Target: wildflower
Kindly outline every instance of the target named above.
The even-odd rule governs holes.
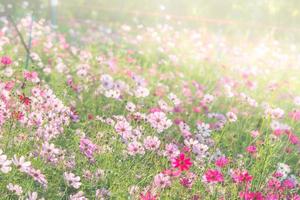
[[[84,196],[84,192],[80,191],[75,194],[69,196],[69,199],[72,200],[87,200],[89,199]]]
[[[241,199],[246,200],[264,200],[264,199],[263,195],[259,192],[240,192],[239,196],[240,196]]]
[[[89,160],[93,161],[94,159],[94,154],[96,151],[98,149],[96,145],[92,143],[92,141],[86,138],[81,138],[80,141],[80,150]]]
[[[150,123],[152,127],[156,129],[158,133],[160,133],[167,129],[172,125],[172,121],[166,117],[165,113],[163,112],[157,111],[159,112],[150,113],[147,117],[148,122]]]
[[[2,56],[1,59],[1,64],[5,65],[6,66],[10,65],[11,63],[12,65],[12,59],[10,57],[6,56]]]
[[[142,156],[145,152],[143,145],[141,143],[134,141],[130,143],[129,143],[127,148],[128,152],[128,154],[133,156],[138,154],[142,154]]]
[[[187,188],[191,188],[193,185],[196,179],[196,175],[193,173],[187,173],[186,176],[185,176],[181,178],[180,179],[180,184],[185,187]]]
[[[174,158],[172,162],[172,166],[181,170],[182,171],[188,171],[192,165],[191,159],[186,157],[184,153],[180,153],[180,155],[176,158]]]
[[[170,159],[177,157],[180,153],[180,152],[177,145],[176,145],[172,143],[168,144],[167,144],[165,148],[164,155],[168,157]]]
[[[268,182],[268,188],[274,190],[278,190],[280,188],[281,184],[281,182],[277,179],[275,178],[271,178]]]
[[[49,144],[48,142],[44,142],[46,143],[43,143],[41,152],[40,153],[41,157],[43,157],[46,161],[50,162],[55,163],[58,161],[58,157],[60,153],[60,150],[53,145],[55,144]]]
[[[36,192],[28,192],[28,198],[27,196],[26,200],[44,200],[44,198],[42,198],[38,199],[38,193]]]
[[[286,164],[282,163],[278,163],[277,166],[277,170],[276,172],[281,174],[281,179],[285,179],[287,176],[291,171],[290,167]]]
[[[10,168],[11,162],[11,161],[7,159],[7,156],[3,154],[1,153],[3,153],[1,149],[0,150],[0,169],[3,173],[7,173],[11,171],[11,166]]]
[[[292,189],[296,187],[296,185],[295,181],[289,178],[287,179],[286,179],[282,182],[282,186],[287,189]]]
[[[134,103],[130,102],[129,101],[126,105],[126,109],[130,112],[135,112],[136,108],[136,105]]]
[[[280,109],[281,108],[277,108],[275,109],[271,109],[271,117],[274,119],[279,119],[283,117],[284,115],[284,110]]]
[[[255,138],[259,136],[260,135],[259,131],[255,130],[256,131],[251,131],[250,133],[253,138]]]
[[[247,152],[251,154],[256,153],[257,149],[255,146],[251,145],[247,147],[246,150]]]
[[[113,82],[113,78],[109,75],[105,74],[101,76],[101,80],[102,86],[106,89],[112,89],[114,84]]]
[[[80,178],[79,176],[75,176],[75,174],[71,173],[69,173],[65,172],[64,174],[64,178],[68,185],[74,187],[76,189],[78,189],[81,185]]]
[[[219,158],[215,161],[215,165],[218,167],[221,167],[222,168],[226,166],[229,162],[229,160],[224,156],[223,156]]]
[[[206,153],[209,148],[207,145],[200,143],[198,143],[192,146],[192,151],[199,157],[203,157]]]
[[[135,91],[135,95],[138,99],[139,98],[147,97],[149,94],[150,93],[148,89],[144,87],[138,87]]]
[[[145,194],[141,193],[140,198],[140,200],[157,200],[156,195],[152,194],[149,190],[148,192],[144,193]]]
[[[30,175],[34,180],[38,182],[46,188],[48,183],[46,179],[45,175],[42,174],[40,170],[37,170],[31,167],[30,167],[28,171],[25,173],[29,173],[27,174]]]
[[[31,100],[28,96],[27,98],[24,94],[20,95],[19,94],[19,98],[21,102],[27,106],[29,106],[31,104]]]
[[[224,180],[223,175],[220,171],[212,169],[208,169],[210,170],[207,170],[205,174],[204,173],[203,178],[204,182],[210,183],[214,183],[223,182]]]
[[[125,120],[119,120],[121,121],[117,121],[117,123],[115,125],[115,129],[117,133],[121,135],[124,139],[130,139],[128,138],[132,137],[132,128],[129,123]]]
[[[7,189],[12,192],[16,194],[17,196],[21,196],[23,192],[22,187],[16,184],[15,185],[11,183],[10,182],[7,186]]]
[[[197,123],[197,133],[196,138],[201,136],[205,138],[208,137],[210,137],[212,130],[211,132],[210,125],[202,122],[201,123]]]
[[[156,187],[164,189],[165,188],[170,186],[171,184],[170,177],[162,173],[158,174],[154,177],[154,184]]]
[[[111,194],[109,190],[105,188],[101,188],[103,189],[97,189],[96,192],[96,199],[102,200],[105,199],[109,199],[109,198]]]
[[[213,102],[214,98],[215,97],[209,94],[207,94],[203,97],[202,102],[204,102],[206,104],[211,104]]]
[[[38,77],[38,73],[34,71],[32,72],[26,71],[25,70],[24,75],[25,80],[30,81],[34,83],[36,83],[40,81],[40,79]]]
[[[22,156],[19,158],[18,159],[16,155],[15,154],[12,160],[13,163],[17,168],[18,169],[22,172],[28,172],[29,168],[30,168],[31,164],[29,161],[25,161],[25,157],[23,156]]]
[[[144,143],[145,149],[153,151],[159,148],[160,144],[160,140],[155,136],[151,137],[152,136],[148,136],[144,139]]]
[[[252,176],[247,172],[249,171],[243,170],[244,171],[238,170],[234,170],[231,175],[233,179],[236,183],[248,183],[252,181]]]
[[[266,195],[265,200],[279,200],[279,195],[278,194],[274,194],[270,193]]]
[[[237,121],[237,117],[235,113],[231,112],[227,112],[226,115],[228,119],[229,122],[233,122]]]

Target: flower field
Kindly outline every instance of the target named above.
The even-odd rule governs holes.
[[[284,45],[270,37],[242,42],[202,29],[176,29],[170,25],[137,26],[122,24],[113,29],[104,25],[97,28],[80,28],[74,25],[72,38],[77,38],[79,45],[71,42],[66,35],[54,30],[43,20],[35,20],[32,25],[31,53],[28,57],[15,29],[10,22],[4,19],[0,35],[0,199],[54,199],[84,200],[89,199],[127,199],[156,200],[160,199],[189,200],[215,199],[220,200],[234,199],[253,200],[300,200],[300,78],[300,57],[298,45]],[[17,28],[27,39],[31,18],[27,17],[17,21]]]

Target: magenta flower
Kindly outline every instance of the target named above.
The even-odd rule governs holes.
[[[223,182],[224,180],[223,174],[220,171],[212,169],[208,169],[210,170],[207,170],[205,174],[204,173],[203,178],[204,182],[211,183],[216,183]]]
[[[12,59],[10,57],[6,56],[2,56],[1,59],[1,64],[5,65],[6,66],[11,64],[12,63]]]
[[[97,145],[93,144],[92,141],[86,138],[82,138],[80,141],[80,150],[89,160],[93,161],[94,159],[94,153],[98,150]]]
[[[247,152],[251,154],[256,153],[257,149],[255,146],[251,145],[247,147],[246,150]]]
[[[223,156],[219,158],[215,161],[215,165],[218,167],[222,167],[221,168],[226,166],[229,162],[229,160],[224,156]]]
[[[173,159],[172,164],[173,167],[177,168],[182,171],[188,171],[192,165],[191,159],[190,158],[186,158],[184,153],[181,153],[177,158]]]
[[[232,173],[232,176],[233,180],[237,183],[248,183],[252,181],[252,176],[247,172],[249,171],[243,170],[244,171],[236,170]]]
[[[155,195],[148,191],[148,192],[145,193],[140,195],[140,200],[156,200],[157,199],[156,196],[157,195]]]

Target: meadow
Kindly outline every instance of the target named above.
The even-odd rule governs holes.
[[[18,28],[25,38],[29,37],[28,27],[32,26],[31,52],[28,57],[13,25],[4,18],[0,33],[0,199],[24,199],[28,200],[57,199],[83,200],[90,199],[130,199],[153,200],[160,199],[189,200],[215,199],[222,200],[232,199],[255,200],[300,200],[300,123],[300,55],[298,46],[279,42],[271,36],[245,40],[217,34],[202,27],[195,29],[185,28],[179,29],[167,24],[146,25],[119,24],[112,28],[105,25],[94,27],[73,27],[70,37],[53,28],[44,20],[36,20],[26,17],[17,21]],[[68,38],[76,38],[78,43],[72,43]]]

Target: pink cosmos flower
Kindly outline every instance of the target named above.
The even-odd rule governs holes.
[[[42,186],[43,184],[43,187],[47,188],[47,185],[48,183],[44,174],[42,174],[40,170],[35,169],[31,167],[30,167],[27,173],[36,181],[40,183]]]
[[[71,173],[69,173],[65,172],[64,174],[64,178],[68,185],[74,187],[76,189],[78,189],[81,185],[80,178],[79,176],[75,176],[75,174]]]
[[[25,70],[24,75],[25,80],[30,81],[34,83],[40,82],[39,81],[40,79],[38,77],[38,73],[34,71],[32,72],[26,71]]]
[[[128,154],[133,156],[139,154],[143,154],[141,155],[145,154],[145,152],[144,148],[142,144],[136,141],[132,141],[134,142],[129,143],[127,148]]]
[[[279,200],[279,195],[278,194],[274,194],[270,193],[266,195],[265,200]]]
[[[44,200],[44,198],[40,198],[38,199],[38,193],[36,192],[29,192],[28,195],[29,196],[25,199],[28,200]]]
[[[2,56],[1,59],[1,64],[5,65],[9,65],[12,64],[12,59],[10,57],[6,56]]]
[[[13,163],[17,168],[18,169],[22,172],[27,172],[29,169],[31,165],[32,164],[28,161],[25,161],[25,157],[23,156],[22,155],[19,159],[15,154],[12,160]]]
[[[155,187],[157,187],[163,189],[170,186],[171,184],[170,178],[169,176],[162,173],[158,174],[154,177],[154,183]]]
[[[53,145],[55,144],[49,144],[48,142],[44,142],[42,146],[42,149],[40,153],[41,157],[47,162],[56,163],[58,162],[58,158],[60,154],[61,150],[57,148]]]
[[[240,192],[239,196],[240,196],[241,199],[246,200],[264,200],[264,199],[263,195],[259,192]]]
[[[281,184],[281,183],[278,179],[274,178],[271,178],[268,182],[268,188],[272,190],[278,190],[280,188]]]
[[[193,185],[196,179],[196,174],[189,172],[191,173],[187,173],[186,176],[185,176],[181,178],[180,179],[180,184],[185,187],[188,188],[192,188]]]
[[[231,175],[233,179],[236,183],[248,183],[252,181],[252,176],[250,175],[249,174],[246,170],[240,171],[241,170],[237,170],[233,171],[232,175]]]
[[[300,144],[300,140],[298,136],[292,133],[289,133],[288,136],[288,140],[289,138],[290,143],[296,145],[296,144]]]
[[[211,183],[216,183],[223,182],[224,180],[223,174],[220,171],[212,169],[208,169],[210,170],[207,170],[205,174],[204,173],[203,178],[204,182]]]
[[[170,159],[172,159],[176,157],[180,154],[180,152],[177,145],[176,145],[172,143],[168,144],[167,144],[165,148],[164,155],[166,156]]]
[[[94,154],[98,149],[97,145],[93,144],[92,141],[86,138],[81,138],[80,141],[80,150],[89,160],[93,161],[94,159]]]
[[[287,189],[292,189],[296,187],[296,185],[295,181],[294,181],[291,179],[287,179],[282,182],[282,186]]]
[[[180,154],[177,158],[173,159],[172,164],[173,167],[177,168],[182,171],[188,171],[192,165],[191,159],[186,157],[184,153],[180,153]]]
[[[154,137],[148,136],[144,139],[144,143],[145,149],[153,151],[158,149],[160,145],[160,140],[157,138],[159,137],[153,136]]]
[[[22,187],[16,184],[9,183],[7,186],[7,189],[12,192],[16,194],[17,196],[21,196],[23,192]]]
[[[89,199],[84,196],[84,192],[80,191],[74,194],[69,196],[69,200],[87,200]]]
[[[7,156],[3,154],[1,153],[3,153],[1,149],[0,150],[0,171],[4,173],[7,173],[11,171],[11,166],[10,168],[11,162],[11,161],[7,159]]]
[[[223,156],[219,158],[215,161],[215,165],[218,167],[222,167],[221,168],[226,166],[229,162],[229,160],[224,156]]]
[[[150,123],[152,127],[156,129],[158,133],[160,133],[167,129],[172,125],[172,121],[171,120],[167,118],[166,114],[163,112],[153,112],[155,113],[150,113],[147,117],[148,122]]]
[[[226,115],[228,119],[229,122],[233,122],[237,121],[237,117],[235,113],[231,112],[227,112]]]
[[[256,131],[251,131],[250,133],[253,138],[255,138],[260,135],[259,131],[255,130]]]
[[[140,195],[140,200],[157,200],[156,195],[153,194],[149,191],[145,193]]]
[[[300,121],[300,111],[299,110],[295,110],[295,111],[289,113],[289,117],[293,120],[296,121]]]
[[[132,128],[130,124],[127,121],[123,120],[119,120],[121,121],[117,121],[117,123],[115,125],[115,129],[117,133],[121,135],[124,139],[130,139],[128,138],[132,137]]]
[[[251,145],[247,147],[246,150],[247,152],[251,154],[256,153],[257,149],[255,146]]]

